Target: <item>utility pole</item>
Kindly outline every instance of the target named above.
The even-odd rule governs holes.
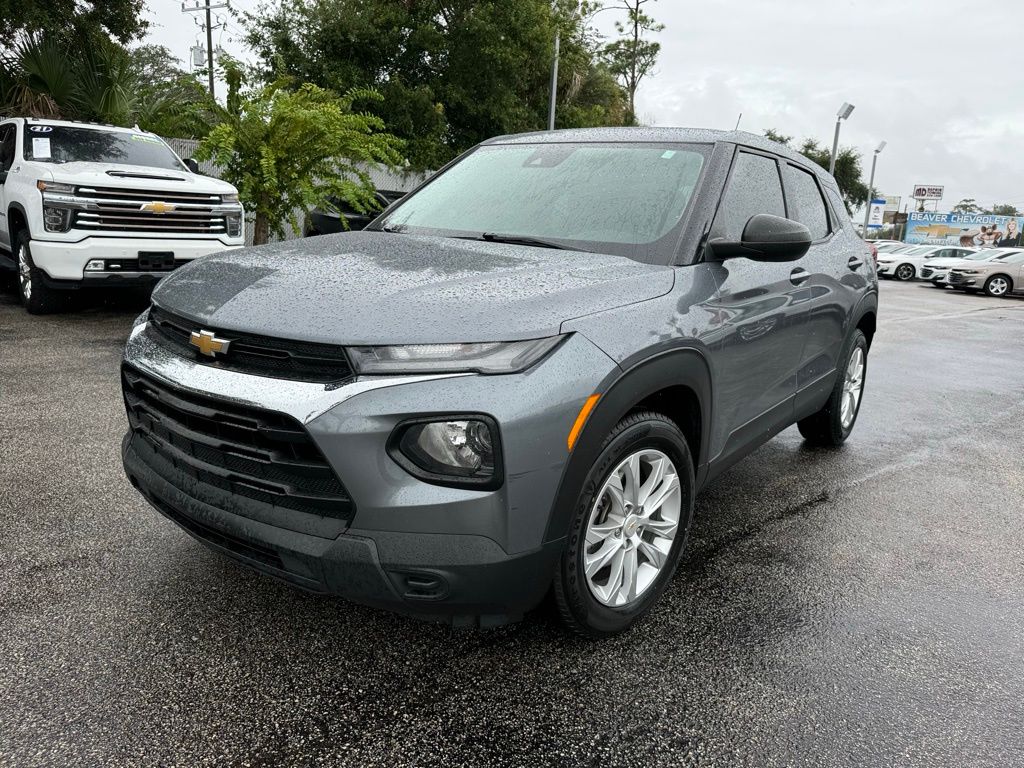
[[[215,99],[214,69],[213,54],[214,56],[212,36],[213,26],[211,12],[216,9],[229,7],[227,2],[212,5],[212,0],[206,0],[202,6],[197,0],[195,6],[187,6],[183,1],[182,6],[182,12],[186,13],[205,12],[205,28],[207,43],[207,54],[208,86],[211,99]]]

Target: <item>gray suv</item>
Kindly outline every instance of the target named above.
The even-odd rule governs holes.
[[[127,342],[122,372],[130,429],[122,444],[126,475],[155,508],[211,548],[300,587],[455,625],[491,626],[517,619],[550,594],[569,629],[593,637],[621,632],[653,606],[671,578],[687,536],[697,492],[727,468],[794,422],[812,445],[839,446],[857,419],[877,309],[877,284],[868,248],[855,233],[833,179],[803,157],[755,135],[679,129],[595,129],[507,136],[487,141],[460,157],[364,230],[213,255],[184,266],[162,281]]]

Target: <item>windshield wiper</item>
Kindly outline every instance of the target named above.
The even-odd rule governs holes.
[[[481,240],[489,242],[515,244],[565,250],[581,251],[586,252],[585,249],[566,245],[553,241],[526,235],[507,234],[492,232],[484,232],[478,237],[464,237],[459,239],[470,239]]]

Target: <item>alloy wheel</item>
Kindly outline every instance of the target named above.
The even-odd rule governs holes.
[[[1001,296],[1008,292],[1009,284],[1005,278],[996,276],[990,280],[988,286],[988,292],[994,296]]]
[[[913,277],[914,273],[913,267],[906,264],[904,264],[899,266],[896,272],[896,276],[901,280],[909,280]]]
[[[841,423],[844,430],[850,428],[856,416],[864,385],[865,358],[863,349],[856,346],[849,362],[845,374],[841,404]]]
[[[31,267],[28,262],[26,250],[24,244],[18,245],[18,253],[17,257],[20,287],[21,293],[25,301],[31,299],[32,290],[31,275]]]
[[[644,449],[630,455],[617,465],[606,480],[597,495],[588,520],[583,558],[587,586],[596,600],[606,606],[621,608],[633,603],[651,587],[666,564],[674,541],[678,533],[682,499],[679,476],[675,465],[667,455],[655,449]]]

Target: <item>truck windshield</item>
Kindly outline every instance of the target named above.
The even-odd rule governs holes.
[[[161,139],[151,135],[58,125],[28,124],[25,133],[25,158],[37,162],[68,163],[73,162],[91,162],[107,164],[133,165],[179,171],[186,169]]]
[[[509,239],[545,241],[569,248],[621,255],[643,261],[661,261],[674,250],[684,215],[695,190],[710,145],[688,144],[657,144],[543,143],[489,145],[480,147],[405,200],[379,223],[379,227],[391,231],[489,239]]]

